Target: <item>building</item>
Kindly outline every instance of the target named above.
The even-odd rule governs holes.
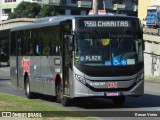
[[[88,14],[89,10],[93,9],[92,8],[92,1],[94,0],[0,0],[0,21],[7,20],[8,16],[9,13],[14,11],[14,10],[20,2],[24,1],[35,2],[42,4],[47,4],[54,5],[56,9],[60,14],[65,15],[84,15]],[[120,13],[135,16],[137,16],[138,8],[138,0],[98,0],[99,4],[99,9],[104,9],[108,12],[116,13]]]
[[[20,2],[24,1],[33,2],[37,2],[42,3],[43,0],[0,0],[0,21],[3,21],[8,19],[8,15],[9,13],[14,11],[14,10],[18,5]]]
[[[147,15],[147,7],[150,6],[154,6],[154,5],[158,6],[156,5],[160,6],[160,0],[139,0],[138,3],[138,11],[139,9],[138,13],[138,17],[139,17],[141,21],[145,20]]]
[[[142,22],[145,18],[146,20],[147,12],[147,7],[151,5],[151,1],[153,0],[139,0],[138,3],[138,16]],[[160,0],[159,0],[159,1],[160,1]]]
[[[88,11],[92,9],[92,0],[44,0],[44,3],[47,4],[53,5],[57,8],[56,9],[59,13],[63,15],[63,14],[68,15],[84,15],[88,14]]]
[[[137,16],[138,10],[138,0],[105,0],[105,9],[110,12],[119,13],[125,14],[133,16]]]
[[[151,5],[160,5],[160,0],[151,0]]]
[[[60,9],[58,10],[63,14],[71,15],[78,14],[88,14],[89,10],[92,9],[92,1],[94,0],[45,0],[46,2],[44,3],[49,4],[56,5],[60,6],[56,9]],[[99,9],[104,9],[108,11],[106,12],[119,13],[126,14],[128,15],[137,16],[138,12],[138,0],[98,0],[99,4]]]

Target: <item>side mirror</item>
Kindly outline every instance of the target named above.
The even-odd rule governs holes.
[[[73,37],[74,36],[70,35],[69,34],[68,39],[69,46],[72,46],[73,44]]]
[[[74,49],[74,36],[72,35],[68,35],[68,42],[70,50],[73,51]]]

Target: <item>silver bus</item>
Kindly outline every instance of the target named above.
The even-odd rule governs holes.
[[[125,101],[125,96],[140,96],[144,94],[144,70],[143,49],[144,51],[143,34],[141,24],[138,18],[129,16],[115,15],[87,15],[85,16],[63,16],[49,17],[38,19],[33,24],[22,26],[12,28],[10,32],[10,66],[11,82],[16,86],[24,90],[28,98],[34,97],[34,93],[37,93],[55,96],[57,101],[62,103],[62,105],[67,106],[71,104],[73,99],[78,98],[107,98],[112,99],[114,104],[119,105],[123,105]]]

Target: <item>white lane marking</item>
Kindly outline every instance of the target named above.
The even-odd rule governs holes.
[[[11,70],[10,69],[6,68],[1,68],[0,70],[7,71]]]

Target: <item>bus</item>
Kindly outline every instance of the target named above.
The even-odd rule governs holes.
[[[57,102],[59,102],[64,106],[68,106],[72,104],[73,100],[83,98],[105,98],[112,99],[115,105],[123,105],[125,101],[126,96],[131,96],[136,97],[144,95],[144,68],[143,49],[144,51],[143,33],[140,21],[137,17],[126,16],[122,15],[110,15],[96,15],[74,16],[60,16],[41,18],[36,20],[34,24],[16,27],[12,28],[10,31],[10,68],[11,82],[17,87],[24,90],[27,97],[30,98],[34,97],[34,93],[38,93],[48,95],[55,96]]]

